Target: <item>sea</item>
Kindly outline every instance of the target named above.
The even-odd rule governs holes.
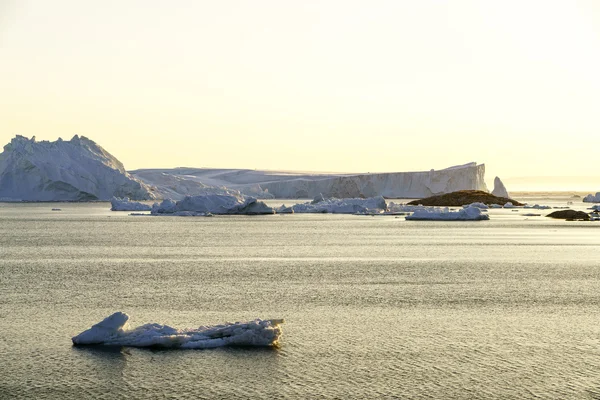
[[[251,216],[178,217],[131,216],[126,212],[110,212],[108,203],[0,203],[0,399],[600,399],[600,222],[563,221],[544,217],[551,210],[511,209],[489,210],[490,221],[464,222],[406,221],[403,216],[375,216],[310,214]],[[118,347],[74,347],[70,338],[118,310],[129,314],[131,326],[152,322],[178,327],[193,327],[239,321],[285,318],[280,347],[173,350]],[[547,196],[522,200],[557,207],[587,208],[581,199]]]

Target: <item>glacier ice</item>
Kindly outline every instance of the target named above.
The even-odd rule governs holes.
[[[255,198],[313,198],[321,194],[326,198],[365,198],[379,196],[390,198],[425,198],[433,195],[468,189],[488,191],[485,182],[485,165],[473,163],[443,169],[417,172],[372,173],[360,174],[325,174],[278,171],[190,168],[160,169],[145,169],[130,171],[133,176],[156,188],[157,192],[164,198],[180,199],[184,196],[200,194],[198,190],[207,186],[236,189]]]
[[[255,215],[274,214],[275,210],[264,203],[252,197],[246,197],[238,193],[236,194],[214,194],[195,196],[187,196],[178,201],[167,199],[160,203],[155,203],[152,208],[151,213],[154,215],[169,215],[186,216],[216,214],[236,214]]]
[[[505,186],[501,180],[497,175],[494,180],[494,189],[492,190],[492,194],[498,197],[509,198],[510,198],[509,194]]]
[[[149,211],[153,208],[147,204],[139,203],[141,202],[130,201],[130,199],[126,197],[122,199],[114,197],[111,200],[111,211]]]
[[[67,201],[108,200],[112,197],[127,197],[138,200],[154,199],[151,188],[127,173],[122,163],[104,149],[88,138],[76,135],[69,141],[59,139],[54,142],[45,141],[37,142],[35,136],[31,139],[18,135],[4,146],[4,150],[0,155],[0,198],[22,201]]]
[[[595,195],[591,194],[586,195],[583,199],[583,202],[594,203],[600,203],[600,192],[597,192]]]
[[[186,349],[203,349],[227,346],[278,346],[282,331],[280,326],[284,321],[280,319],[263,320],[259,319],[247,322],[239,322],[213,326],[202,326],[198,328],[186,329],[180,329],[154,323],[145,324],[132,329],[128,327],[129,316],[122,312],[116,312],[85,331],[72,338],[73,345],[104,345],[142,347],[156,347]]]
[[[413,214],[405,217],[406,220],[425,221],[466,221],[489,220],[489,216],[481,212],[481,209],[474,207],[469,207],[461,209],[457,211],[450,211],[447,207],[443,208],[433,207],[431,208],[424,208],[416,210]]]

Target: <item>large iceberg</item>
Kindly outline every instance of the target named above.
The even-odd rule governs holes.
[[[237,189],[256,198],[313,198],[321,193],[328,198],[366,198],[380,196],[391,198],[423,198],[438,194],[448,193],[460,190],[488,190],[485,181],[485,165],[474,162],[445,169],[416,172],[371,173],[359,174],[328,174],[275,171],[191,168],[161,169],[144,169],[129,172],[134,176],[150,185],[155,186],[158,192],[174,199],[181,198],[185,195],[194,195],[196,190],[204,185]]]
[[[591,194],[589,194],[583,198],[583,202],[594,203],[600,203],[600,192],[597,192],[595,195]]]
[[[167,199],[160,203],[155,203],[152,208],[151,213],[154,215],[173,215],[188,216],[199,215],[222,214],[238,214],[253,215],[274,214],[275,210],[264,203],[252,197],[246,197],[238,193],[239,194],[214,194],[195,196],[187,196],[178,201]]]
[[[117,312],[71,339],[74,345],[104,345],[142,347],[154,347],[188,349],[203,349],[227,346],[278,346],[282,331],[280,326],[284,321],[280,319],[263,320],[259,319],[248,322],[239,322],[213,326],[203,326],[191,329],[180,329],[154,323],[147,324],[131,329],[128,326],[129,315],[121,312]]]
[[[434,207],[430,208],[424,208],[416,210],[413,214],[405,217],[406,220],[425,221],[468,221],[489,220],[489,215],[482,213],[481,209],[469,206],[469,207],[464,208],[457,211],[450,211],[447,207],[443,208]]]
[[[145,200],[154,198],[151,188],[127,173],[122,163],[104,149],[88,138],[76,135],[69,141],[59,139],[54,142],[43,141],[37,142],[35,138],[30,139],[18,135],[7,144],[0,156],[0,198],[29,201],[68,201],[109,200],[113,197],[127,197],[137,200]]]
[[[150,211],[152,207],[148,205],[139,202],[131,201],[127,197],[122,199],[114,197],[111,200],[111,211]]]

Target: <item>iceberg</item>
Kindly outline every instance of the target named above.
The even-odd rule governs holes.
[[[416,211],[411,215],[405,217],[406,220],[423,221],[468,221],[489,220],[489,215],[482,213],[480,209],[476,207],[469,207],[461,209],[457,211],[450,211],[447,207],[443,208],[434,207],[432,208],[424,208]]]
[[[29,139],[18,134],[4,149],[0,156],[0,198],[7,198],[20,201],[74,201],[109,200],[113,197],[127,197],[137,200],[147,200],[155,198],[151,188],[127,173],[122,163],[104,149],[88,138],[76,135],[69,141],[59,139],[54,142],[43,141],[37,142],[35,138]]]
[[[509,194],[505,186],[498,176],[496,176],[494,180],[494,189],[492,190],[492,194],[498,197],[509,198],[510,198]]]
[[[468,205],[463,206],[463,208],[474,207],[481,209],[485,209],[486,211],[490,207],[485,204],[480,202],[476,202]]]
[[[387,205],[385,199],[381,196],[364,199],[360,198],[325,198],[321,195],[317,195],[313,201],[300,204],[296,204],[291,207],[294,213],[325,213],[348,214],[354,214],[358,213],[362,214],[381,213],[387,210]]]
[[[83,332],[71,338],[74,345],[102,345],[144,347],[154,347],[184,349],[204,349],[228,346],[278,346],[282,331],[280,325],[285,321],[281,319],[262,320],[258,319],[247,322],[239,322],[213,326],[202,326],[198,328],[180,329],[154,323],[145,324],[132,329],[128,327],[129,316],[122,312],[116,312]]]
[[[111,200],[111,211],[149,211],[153,208],[150,206],[139,202],[131,201],[126,197],[122,199],[121,198],[113,197]]]
[[[133,176],[154,187],[164,197],[179,199],[186,195],[197,195],[196,190],[206,185],[235,189],[256,198],[313,198],[320,194],[328,198],[366,198],[378,196],[389,198],[422,198],[434,195],[462,190],[488,190],[485,181],[485,164],[470,163],[439,170],[410,172],[347,174],[307,173],[300,172],[194,168],[154,169],[145,169],[130,171]]]
[[[583,198],[583,202],[594,203],[600,203],[600,192],[597,192],[595,195],[591,194],[589,194]]]
[[[526,209],[538,209],[542,210],[546,209],[550,209],[552,208],[551,206],[535,204],[533,205],[525,204],[524,207]]]
[[[178,201],[167,199],[160,203],[155,203],[152,207],[151,214],[157,215],[196,216],[205,216],[211,214],[234,214],[255,215],[274,214],[275,210],[264,203],[252,197],[246,197],[238,193],[239,194],[215,194],[195,196],[187,196]]]

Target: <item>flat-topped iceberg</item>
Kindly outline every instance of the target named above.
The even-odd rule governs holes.
[[[387,209],[387,205],[385,199],[381,196],[373,197],[365,199],[359,198],[325,198],[321,195],[317,195],[313,201],[305,203],[293,205],[291,208],[294,213],[336,213],[340,214],[371,213],[381,213]]]
[[[222,186],[239,190],[243,193],[256,198],[311,198],[322,192],[325,197],[348,198],[364,198],[376,196],[384,196],[388,198],[419,198],[466,189],[487,191],[485,180],[485,165],[474,162],[444,169],[415,172],[372,173],[350,174],[311,173],[287,171],[266,171],[256,170],[189,168],[161,169],[151,169],[131,171],[134,176],[156,189],[157,194],[165,198],[181,199],[185,195],[198,195],[197,190],[205,185]]]
[[[213,326],[202,326],[198,328],[180,329],[154,323],[145,324],[132,329],[128,327],[129,316],[122,312],[117,312],[71,339],[74,345],[104,345],[142,347],[154,347],[188,349],[203,349],[227,346],[278,346],[282,331],[280,326],[284,321],[280,319],[263,320],[259,319],[247,322],[239,322]]]
[[[140,202],[130,201],[130,199],[126,197],[121,199],[122,198],[113,197],[111,200],[111,211],[150,211],[152,207],[146,204]]]
[[[451,211],[447,208],[442,208],[435,207],[431,208],[424,208],[416,210],[412,215],[404,217],[406,220],[427,221],[466,221],[489,220],[489,215],[482,213],[481,209],[474,207],[469,207],[461,209],[457,211]]]
[[[237,194],[214,194],[195,196],[186,196],[181,200],[176,202],[170,199],[167,199],[160,203],[155,203],[152,208],[151,214],[156,215],[165,215],[188,216],[218,214],[236,214],[255,215],[274,214],[275,210],[264,203],[252,197],[247,197]]]

